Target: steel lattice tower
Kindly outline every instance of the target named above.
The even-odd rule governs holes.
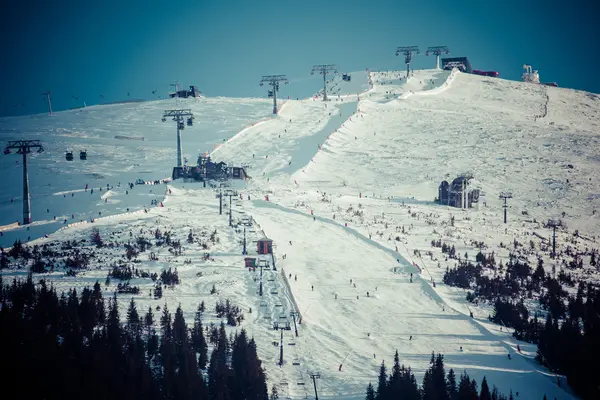
[[[323,101],[327,101],[327,94],[326,85],[327,81],[326,79],[327,73],[330,73],[335,74],[338,72],[336,66],[333,64],[324,64],[322,65],[314,65],[311,72],[311,75],[314,75],[316,73],[323,75],[323,82],[324,86]]]
[[[19,140],[17,141],[10,141],[4,150],[4,154],[10,154],[10,150],[17,150],[17,154],[22,154],[23,158],[23,225],[32,223],[30,207],[30,197],[28,177],[27,154],[31,152],[32,149],[37,149],[38,154],[44,151],[43,147],[39,140]]]
[[[266,83],[268,85],[273,87],[273,114],[278,114],[277,105],[277,92],[279,89],[279,82],[283,82],[284,84],[288,84],[287,76],[283,75],[268,75],[262,77],[260,84],[261,87]]]
[[[450,52],[447,46],[432,46],[427,48],[426,55],[427,57],[430,53],[436,56],[436,69],[440,69],[440,57],[443,53],[447,54],[451,53]]]
[[[165,110],[162,120],[164,122],[166,121],[166,117],[172,117],[173,121],[176,121],[177,125],[177,167],[182,167],[183,164],[182,159],[181,129],[182,131],[184,128],[184,117],[188,117],[189,122],[193,119],[193,114],[190,109],[182,109],[178,110]],[[188,122],[188,126],[192,123]]]
[[[413,53],[420,54],[420,50],[419,50],[418,46],[405,46],[403,47],[398,47],[396,51],[396,56],[403,54],[405,57],[405,62],[407,66],[407,79],[409,78],[410,74],[410,64],[412,60],[412,55]]]

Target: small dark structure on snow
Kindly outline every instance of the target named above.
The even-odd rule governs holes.
[[[245,180],[250,178],[244,167],[228,167],[226,163],[222,162],[212,162],[209,153],[203,153],[198,158],[197,165],[191,166],[175,167],[173,170],[173,179],[184,178],[202,182],[209,180],[215,180],[222,181],[230,179],[236,179]]]
[[[262,255],[268,254],[272,254],[273,252],[273,240],[272,240],[268,238],[262,238],[257,241],[257,250],[258,254],[264,254]]]
[[[174,92],[169,93],[169,98],[173,98],[177,97],[181,98],[196,97],[200,97],[200,93],[201,93],[196,86],[191,85],[189,90],[181,90]]]
[[[471,208],[479,206],[478,205],[481,190],[469,187],[469,182],[473,177],[473,175],[467,173],[461,175],[453,180],[451,184],[446,181],[441,182],[438,189],[439,192],[438,199],[439,204],[460,208]]]
[[[451,58],[441,58],[442,64],[442,69],[446,70],[450,70],[455,67],[459,69],[461,72],[472,73],[472,68],[470,63],[467,57],[455,57]]]
[[[351,80],[351,75],[349,74],[343,74],[342,77],[343,80],[346,81],[350,82]]]

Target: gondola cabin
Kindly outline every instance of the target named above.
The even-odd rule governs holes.
[[[87,160],[87,152],[86,150],[82,150],[81,152],[80,150],[80,156],[79,154],[80,160]]]
[[[252,257],[246,257],[245,259],[244,257],[245,267],[248,268],[256,268],[257,263],[256,262],[256,258]]]
[[[71,151],[67,151],[65,157],[67,161],[73,161],[74,157],[73,156],[73,152]]]
[[[264,254],[262,255],[268,254],[272,254],[273,252],[272,248],[273,244],[273,240],[272,240],[268,238],[262,238],[264,239],[259,239],[257,242],[257,250],[258,254]]]

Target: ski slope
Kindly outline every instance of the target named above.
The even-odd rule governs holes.
[[[197,152],[211,150],[211,158],[235,165],[249,165],[250,182],[236,186],[241,195],[233,201],[234,221],[251,217],[254,221],[247,231],[250,254],[255,254],[253,241],[266,235],[274,240],[277,271],[263,271],[264,296],[258,296],[258,272],[245,271],[241,251],[242,229],[229,229],[226,215],[219,215],[215,191],[198,184],[175,182],[166,187],[136,187],[133,200],[116,187],[81,205],[81,216],[90,217],[111,203],[110,213],[119,214],[127,204],[131,210],[148,207],[151,190],[159,191],[165,207],[152,207],[145,213],[117,215],[65,229],[35,243],[89,237],[91,227],[98,227],[103,235],[127,242],[130,233],[168,227],[183,242],[190,229],[200,232],[216,229],[221,241],[209,250],[213,260],[206,261],[197,246],[185,244],[182,257],[159,253],[159,261],[150,261],[145,253],[138,268],[154,271],[177,265],[182,284],[166,291],[160,301],[147,295],[151,281],[131,281],[141,288],[139,309],[166,303],[172,311],[181,303],[189,324],[198,303],[204,299],[210,311],[218,299],[230,298],[246,312],[242,326],[254,336],[270,382],[286,398],[303,398],[312,392],[308,372],[320,372],[319,396],[323,398],[360,399],[369,381],[375,383],[382,358],[391,367],[394,350],[398,349],[401,362],[411,366],[421,381],[432,351],[444,353],[447,369],[465,370],[479,382],[484,375],[503,392],[519,392],[521,398],[574,398],[554,376],[534,362],[535,346],[521,343],[522,355],[510,333],[487,321],[490,305],[470,306],[464,300],[465,293],[440,283],[446,265],[438,249],[431,249],[429,242],[440,237],[456,246],[458,252],[476,253],[469,240],[482,240],[503,260],[509,253],[498,244],[530,239],[533,231],[547,235],[538,222],[564,214],[567,224],[589,238],[588,246],[597,247],[599,187],[593,177],[600,175],[597,127],[600,115],[600,97],[587,93],[438,70],[417,71],[407,80],[404,72],[373,72],[365,79],[374,86],[359,84],[360,93],[349,90],[324,103],[313,98],[286,101],[278,116],[272,117],[269,100],[217,98],[185,103],[197,113],[194,127],[184,130],[184,152],[193,163]],[[31,168],[60,173],[31,176],[32,187],[48,186],[40,194],[44,200],[55,198],[62,215],[70,215],[77,198],[93,195],[76,191],[72,199],[63,196],[81,188],[94,173],[125,183],[147,171],[155,180],[169,175],[174,159],[174,127],[160,122],[162,110],[175,105],[167,101],[130,105],[115,105],[58,114],[54,117],[13,118],[0,121],[3,140],[43,131],[48,151],[32,159]],[[439,184],[469,170],[487,195],[487,208],[465,211],[432,204]],[[18,199],[20,169],[11,155],[0,166],[11,180],[1,205],[6,224],[18,217],[21,203],[9,203],[9,195]],[[48,277],[60,288],[87,285],[106,278],[106,268],[95,269],[74,278],[56,272]],[[272,329],[274,321],[288,322],[296,303],[302,319],[297,339],[293,330],[284,332],[284,364],[279,366],[279,331]],[[64,161],[64,146],[85,145],[97,162]],[[508,224],[503,225],[498,191],[513,191]],[[35,230],[4,231],[4,245]],[[115,135],[146,136],[145,142],[113,140]],[[124,294],[118,298],[124,305],[131,297]],[[443,223],[456,216],[454,228]],[[219,295],[208,294],[214,283]]]

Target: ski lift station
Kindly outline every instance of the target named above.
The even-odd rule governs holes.
[[[480,189],[471,187],[470,181],[473,177],[473,175],[469,173],[465,173],[454,179],[450,185],[447,181],[442,181],[439,187],[438,201],[440,205],[445,205],[460,208],[478,208],[480,201],[484,201],[484,194]]]
[[[185,165],[181,167],[174,167],[172,179],[177,179],[181,178],[186,179],[194,179],[192,180],[203,182],[207,180],[213,180],[222,181],[231,179],[242,180],[251,179],[244,167],[228,167],[226,163],[222,162],[213,162],[208,152],[200,154],[197,161],[197,165],[193,166]]]

